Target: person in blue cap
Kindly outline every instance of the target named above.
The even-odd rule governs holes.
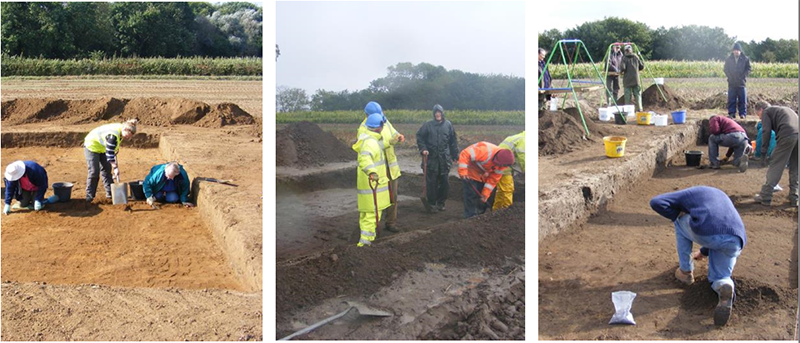
[[[357,244],[358,247],[371,246],[377,235],[376,228],[382,212],[391,206],[389,186],[389,172],[386,166],[383,137],[382,133],[385,128],[383,116],[377,113],[369,114],[365,122],[366,131],[360,134],[357,142],[351,147],[357,154],[358,167],[357,172],[357,204],[359,215],[360,238]]]
[[[405,142],[405,137],[394,128],[385,115],[380,104],[374,101],[370,101],[365,107],[366,117],[359,127],[358,132],[359,139],[370,130],[365,123],[372,114],[379,114],[383,128],[381,132],[383,139],[383,149],[385,156],[386,164],[385,168],[388,170],[390,201],[391,205],[387,210],[385,223],[387,230],[394,232],[400,231],[397,225],[397,202],[398,180],[401,175],[400,169],[393,145]]]
[[[10,214],[12,208],[11,203],[13,198],[19,201],[14,208],[26,208],[38,211],[44,208],[44,205],[50,201],[43,199],[48,187],[48,178],[46,170],[40,165],[33,161],[23,161],[19,160],[10,164],[6,167],[4,175],[5,193],[3,212],[6,215]]]

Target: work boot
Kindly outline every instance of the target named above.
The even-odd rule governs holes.
[[[445,210],[445,205],[443,204],[437,204],[436,207],[437,210],[441,212],[444,212]]]
[[[723,284],[718,291],[719,297],[718,303],[715,310],[714,317],[714,324],[718,326],[722,326],[726,324],[731,314],[733,301],[734,297],[733,286],[729,284]]]
[[[739,161],[739,163],[738,168],[740,173],[744,173],[748,169],[749,159],[747,155],[742,155]]]
[[[694,280],[693,271],[685,272],[680,269],[680,267],[678,267],[675,272],[675,276],[677,280],[686,285],[690,285],[693,284]]]
[[[716,164],[712,164],[708,167],[711,169],[717,170],[720,169],[720,165],[718,164],[714,165]]]
[[[754,196],[754,200],[756,203],[760,203],[761,205],[770,206],[771,204],[771,200],[766,200],[760,195],[762,194],[757,194]]]
[[[401,231],[400,230],[397,226],[393,225],[386,225],[386,230],[396,233]]]

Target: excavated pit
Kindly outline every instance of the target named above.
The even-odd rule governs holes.
[[[2,166],[16,160],[34,160],[47,169],[49,184],[66,181],[74,184],[69,202],[47,205],[44,211],[16,210],[2,219],[2,282],[35,282],[72,285],[89,284],[141,288],[216,289],[252,291],[251,283],[238,273],[232,263],[233,259],[219,243],[213,232],[216,228],[213,223],[208,223],[200,213],[210,210],[202,207],[187,209],[178,204],[162,204],[159,210],[153,209],[144,202],[129,199],[129,209],[122,205],[113,205],[111,199],[107,199],[101,181],[93,203],[85,204],[86,164],[81,144],[85,133],[75,132],[4,132],[2,136],[3,146]],[[166,162],[158,150],[159,134],[140,134],[127,141],[119,156],[122,182],[128,182],[143,179],[153,165]],[[53,191],[50,187],[45,196],[53,195]]]

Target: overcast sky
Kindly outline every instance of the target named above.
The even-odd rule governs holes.
[[[547,10],[547,15],[536,15],[536,33],[555,28],[564,31],[588,21],[594,21],[613,16],[625,18],[644,23],[653,29],[663,26],[667,28],[691,25],[700,25],[723,28],[728,35],[748,42],[752,40],[761,41],[767,38],[778,39],[798,39],[798,0],[788,0],[727,1],[719,0],[679,0],[652,2],[639,0],[631,1],[618,1],[560,0],[548,2],[543,8]]]
[[[278,1],[276,8],[276,43],[281,47],[276,69],[277,85],[303,88],[310,94],[319,89],[338,91],[347,89],[352,91],[367,88],[372,80],[385,76],[388,67],[401,62],[428,63],[466,72],[489,74],[503,74],[525,77],[525,15],[524,2],[287,2]]]

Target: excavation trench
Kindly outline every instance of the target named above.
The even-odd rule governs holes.
[[[27,282],[41,282],[55,284],[93,284],[141,288],[224,289],[252,292],[254,284],[237,264],[237,258],[218,237],[219,226],[207,219],[206,212],[215,210],[205,206],[187,209],[178,204],[162,204],[159,209],[152,208],[144,202],[130,198],[128,211],[124,205],[115,205],[106,197],[101,180],[93,203],[86,205],[86,165],[82,144],[84,132],[3,132],[2,137],[3,147],[2,166],[16,160],[34,160],[47,170],[50,185],[56,182],[72,182],[71,201],[47,205],[43,211],[37,212],[19,208],[3,218],[2,237],[2,281]],[[126,140],[118,156],[123,183],[143,179],[153,165],[166,162],[159,148],[160,135],[139,133],[132,140]],[[191,201],[196,202],[199,187],[196,180]],[[45,196],[54,194],[51,186]],[[192,178],[191,166],[186,166]]]

